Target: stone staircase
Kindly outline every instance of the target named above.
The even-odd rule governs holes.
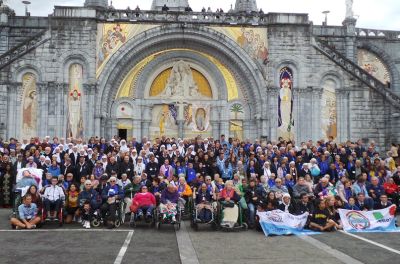
[[[315,36],[313,46],[322,53],[338,65],[347,72],[366,85],[381,95],[388,102],[394,107],[400,111],[400,96],[395,93],[383,83],[371,75],[357,64],[352,61],[346,57],[338,51],[329,46],[327,42],[316,37]]]
[[[47,33],[46,35],[47,29],[44,29],[34,36],[30,38],[11,49],[6,52],[0,56],[0,70],[1,70],[26,54],[30,52],[46,42],[51,38]]]

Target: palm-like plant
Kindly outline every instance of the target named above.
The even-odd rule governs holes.
[[[230,111],[234,113],[235,117],[235,119],[238,119],[238,113],[244,113],[243,110],[243,106],[241,104],[237,103],[236,103],[232,105]]]

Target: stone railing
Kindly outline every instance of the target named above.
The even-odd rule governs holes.
[[[0,56],[0,70],[7,66],[19,58],[28,53],[49,40],[50,38],[46,33],[47,30],[42,30],[42,31],[25,41],[13,48],[9,50]]]
[[[356,28],[356,36],[360,37],[371,38],[376,38],[395,39],[400,40],[400,31],[381,30],[371,29],[360,28]]]
[[[360,81],[377,92],[384,97],[384,99],[391,103],[395,108],[400,109],[400,97],[384,84],[380,81],[371,75],[357,64],[347,58],[339,52],[332,48],[325,42],[319,38],[315,38],[315,40],[313,44],[315,48],[321,52],[342,68],[353,76]]]
[[[180,23],[207,24],[230,25],[264,26],[271,24],[309,24],[308,15],[304,14],[278,13],[261,14],[257,12],[249,13],[236,13],[230,12],[226,13],[192,12],[179,12],[147,11],[126,10],[106,9],[108,10],[97,11],[97,19],[109,22],[133,22],[156,23]]]

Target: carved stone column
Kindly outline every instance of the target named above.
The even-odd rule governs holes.
[[[308,87],[312,89],[312,109],[311,113],[312,127],[312,138],[314,141],[318,140],[322,137],[321,120],[321,104],[323,89],[319,87]]]
[[[268,123],[268,139],[271,140],[277,140],[278,118],[278,101],[279,87],[268,87],[267,90],[267,104],[268,104],[267,108],[268,116],[269,116]]]
[[[343,142],[350,138],[350,113],[349,102],[350,90],[349,92],[346,88],[344,89],[338,89],[336,90],[337,102],[337,118],[338,142]]]

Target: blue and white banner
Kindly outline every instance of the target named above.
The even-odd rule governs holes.
[[[343,227],[344,231],[349,232],[363,232],[386,231],[396,231],[395,220],[396,207],[397,206],[393,205],[387,208],[379,210],[367,211],[359,211],[339,209],[339,212]]]
[[[260,224],[266,236],[271,235],[286,235],[293,234],[300,235],[304,233],[303,230],[308,218],[309,213],[305,213],[301,215],[296,216],[288,213],[286,213],[280,210],[272,210],[274,211],[262,212],[257,212],[259,219]]]

